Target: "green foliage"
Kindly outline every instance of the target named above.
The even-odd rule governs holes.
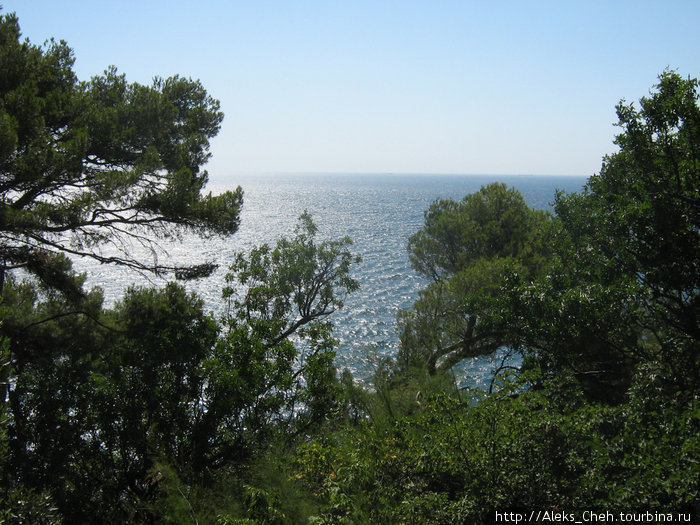
[[[134,243],[159,251],[154,239],[172,236],[186,228],[202,235],[218,234],[227,235],[237,231],[242,194],[240,189],[217,196],[199,194],[207,181],[207,173],[199,170],[209,157],[209,139],[217,134],[223,117],[218,102],[209,96],[199,82],[176,77],[155,79],[151,87],[129,82],[112,67],[87,82],[79,82],[73,71],[73,51],[63,42],[50,41],[43,47],[20,40],[19,22],[13,14],[0,15],[0,66],[4,74],[0,86],[0,229],[2,237],[0,274],[21,267],[58,286],[68,269],[51,266],[60,252],[159,273],[172,271],[184,278],[211,273],[214,263],[173,268],[134,256]],[[113,250],[102,250],[107,243]]]
[[[245,297],[241,300],[234,297],[232,288],[226,288],[223,298],[231,298],[231,307],[238,313],[230,319],[242,319],[248,322],[277,320],[288,320],[287,324],[271,327],[281,333],[268,336],[272,343],[305,324],[326,317],[342,306],[347,294],[357,290],[358,284],[349,274],[351,264],[359,262],[359,257],[352,255],[347,248],[353,243],[348,237],[335,241],[326,241],[316,244],[317,227],[308,212],[301,214],[293,239],[280,239],[273,251],[267,244],[253,249],[248,257],[240,253],[231,267],[232,272],[227,277],[227,282],[240,284],[245,290]]]
[[[58,525],[63,523],[61,516],[49,495],[45,493],[40,494],[21,488],[20,488],[4,494],[2,504],[0,507],[0,522],[20,524],[27,523],[39,523],[49,525]]]
[[[220,356],[231,365],[246,371],[247,361],[230,361],[243,357],[240,348],[250,347],[257,357],[255,362],[258,369],[241,375],[254,379],[247,387],[252,399],[265,400],[270,416],[276,411],[297,413],[295,424],[298,429],[323,419],[334,406],[338,387],[333,352],[336,342],[332,337],[332,328],[327,318],[342,306],[347,295],[357,289],[358,284],[350,275],[351,266],[361,260],[349,252],[350,238],[316,243],[317,228],[308,212],[300,217],[293,239],[280,239],[273,250],[266,244],[253,249],[248,256],[239,253],[226,279],[229,285],[224,291],[224,298],[229,299],[229,313],[225,321],[231,343],[221,351],[233,350],[234,354]],[[261,397],[261,391],[268,392],[268,397]]]
[[[494,395],[474,394],[475,398],[439,395],[425,399],[418,413],[396,419],[392,425],[379,427],[369,422],[343,431],[332,438],[322,437],[298,449],[296,478],[317,494],[321,508],[316,523],[493,523],[495,510],[512,508],[571,509],[598,507],[622,510],[632,508],[681,509],[697,498],[698,426],[700,422],[697,400],[676,398],[658,403],[662,398],[649,396],[648,385],[638,385],[645,394],[623,405],[613,407],[585,402],[580,391],[571,390],[573,385],[550,383],[542,390],[513,394],[521,386],[516,383]]]
[[[10,454],[5,468],[29,490],[49,492],[64,518],[78,523],[95,517],[107,521],[143,518],[142,501],[151,500],[158,488],[147,476],[155,456],[168,456],[180,465],[187,465],[192,444],[192,425],[204,379],[200,364],[216,341],[217,327],[213,320],[203,314],[200,301],[173,284],[160,291],[131,289],[113,312],[102,312],[100,293],[84,294],[85,299],[78,305],[51,290],[48,295],[38,294],[32,284],[9,281],[4,288],[4,300],[13,313],[5,316],[3,332],[9,336],[13,371],[9,392],[10,422]]]
[[[557,196],[556,216],[550,219],[513,204],[520,201],[501,186],[482,190],[460,211],[460,204],[441,200],[426,213],[426,227],[410,240],[414,267],[433,280],[402,320],[400,361],[380,363],[374,378],[374,392],[362,391],[347,374],[334,391],[346,423],[312,435],[295,449],[291,479],[317,508],[309,523],[493,523],[494,511],[522,507],[534,509],[629,508],[678,509],[697,501],[700,454],[700,409],[697,396],[697,336],[694,332],[698,287],[694,280],[697,224],[692,222],[697,180],[685,161],[687,193],[679,193],[669,173],[653,172],[664,182],[653,188],[637,180],[646,178],[628,160],[657,149],[654,143],[665,136],[664,155],[683,157],[675,148],[694,150],[685,126],[693,120],[692,104],[680,105],[684,115],[672,133],[656,130],[630,150],[626,134],[618,138],[624,162],[612,156],[582,194]],[[432,359],[428,350],[457,344],[471,326],[471,348],[487,348],[488,341],[524,350],[524,367],[518,375],[498,377],[494,393],[456,391],[446,376],[435,372],[451,358],[445,353]],[[272,521],[282,489],[256,484],[256,507],[239,519]],[[697,83],[664,74],[658,92],[643,107],[673,107],[688,96],[669,96],[682,86],[694,90]],[[654,200],[659,198],[669,207],[677,258],[681,252],[690,256],[676,264],[666,259],[665,242],[653,233],[665,230]],[[292,299],[277,300],[263,288],[254,294],[254,319],[266,318],[259,312],[286,311]],[[488,213],[490,191],[495,203],[507,202],[524,213],[509,223],[509,212]],[[653,117],[649,112],[629,121],[628,135]],[[272,249],[260,253],[261,268],[269,267]],[[663,157],[651,167],[664,166]],[[628,227],[636,220],[640,231]],[[277,332],[289,324],[277,323]]]
[[[0,253],[2,410],[0,431],[2,518],[35,521],[97,522],[186,521],[219,521],[241,514],[257,522],[302,521],[303,514],[293,510],[278,488],[244,484],[249,466],[260,461],[271,442],[288,448],[297,436],[341,412],[340,387],[333,362],[335,341],[328,318],[358,286],[349,271],[358,259],[349,252],[350,240],[316,242],[317,229],[308,212],[302,215],[294,239],[281,239],[273,250],[265,245],[235,259],[224,295],[230,312],[220,323],[204,313],[201,300],[172,283],[159,290],[132,287],[112,310],[104,310],[100,290],[83,290],[84,277],[75,274],[66,253],[161,274],[173,272],[177,278],[195,278],[212,273],[214,263],[172,267],[157,262],[158,241],[190,230],[203,236],[233,234],[238,227],[242,190],[201,196],[208,175],[200,169],[208,158],[209,141],[218,131],[223,115],[199,82],[177,77],[155,79],[150,87],[128,82],[114,67],[86,82],[76,80],[72,52],[65,43],[51,41],[42,48],[21,40],[16,16],[0,15],[0,175],[2,243]],[[215,487],[235,487],[234,503],[221,503]],[[152,250],[153,262],[137,256],[136,245]]]
[[[697,389],[700,375],[700,274],[698,268],[700,237],[698,150],[700,138],[697,80],[684,80],[674,72],[661,74],[655,93],[641,101],[641,110],[623,103],[618,106],[619,125],[624,131],[615,139],[621,151],[605,158],[601,172],[590,180],[582,194],[558,195],[555,207],[558,220],[550,237],[553,257],[550,266],[535,283],[520,283],[511,287],[513,302],[527,346],[537,349],[539,365],[549,370],[573,373],[586,384],[590,395],[621,402],[637,365],[643,364],[660,373],[674,389]]]
[[[42,296],[31,283],[15,283],[12,278],[3,289],[3,301],[7,309],[2,328],[3,334],[9,338],[12,372],[7,398],[10,417],[9,424],[10,452],[4,464],[4,489],[9,493],[26,491],[38,494],[50,494],[55,505],[65,518],[80,521],[84,520],[83,509],[101,501],[109,501],[113,490],[122,481],[104,474],[111,471],[113,458],[95,440],[100,412],[91,383],[93,368],[99,361],[99,351],[108,349],[111,330],[103,323],[96,323],[94,319],[100,319],[101,298],[99,293],[87,294],[80,304],[68,303],[62,295],[52,291]],[[110,513],[106,506],[104,518],[120,519],[119,509]]]
[[[221,482],[223,472],[240,479],[272,442],[287,447],[300,432],[306,432],[340,410],[340,387],[333,362],[335,341],[327,318],[358,285],[348,275],[354,258],[347,249],[349,240],[314,243],[315,228],[309,216],[303,216],[298,234],[292,241],[280,240],[272,262],[256,259],[266,248],[254,249],[250,258],[241,256],[231,270],[242,272],[238,282],[249,284],[243,297],[231,300],[230,313],[221,324],[204,312],[202,300],[173,282],[160,290],[132,287],[111,310],[103,310],[100,290],[82,291],[83,276],[65,275],[79,293],[71,298],[51,286],[41,287],[34,281],[19,282],[9,274],[3,290],[2,336],[9,344],[9,364],[2,384],[7,391],[7,452],[2,456],[5,494],[35,494],[53,504],[59,515],[73,523],[95,520],[110,522],[147,521],[161,515],[177,521],[201,515],[231,514],[231,505],[207,503],[214,495],[204,487]],[[257,520],[281,519],[282,513],[261,517],[266,488],[252,484],[250,491],[239,490],[240,507]],[[263,290],[274,309],[259,301]],[[253,281],[251,261],[259,261]],[[286,506],[284,516],[297,515]],[[270,502],[276,501],[276,493],[269,492]]]
[[[495,183],[484,187],[478,192],[465,196],[461,202],[438,200],[425,211],[425,226],[410,238],[408,246],[411,262],[415,270],[433,280],[420,294],[412,309],[399,314],[398,321],[401,346],[397,360],[402,369],[425,366],[431,374],[448,370],[465,358],[492,353],[509,342],[510,328],[503,320],[500,287],[509,275],[518,275],[526,279],[535,275],[544,264],[544,249],[540,233],[547,222],[548,214],[528,208],[520,192]]]
[[[425,213],[425,223],[423,228],[410,237],[408,247],[410,260],[415,270],[437,282],[451,276],[482,259],[517,257],[527,254],[536,257],[532,244],[537,232],[534,228],[547,216],[544,212],[533,210],[527,206],[521,194],[516,190],[507,188],[504,184],[494,183],[483,187],[477,192],[466,196],[459,202],[448,200],[436,200]]]
[[[696,293],[700,285],[700,274],[695,262],[700,256],[700,201],[697,190],[700,180],[698,170],[698,145],[700,141],[700,111],[697,79],[684,79],[675,72],[667,71],[660,76],[655,93],[640,100],[640,109],[622,103],[617,107],[618,125],[624,130],[615,140],[621,151],[605,158],[600,174],[592,178],[589,185],[592,204],[601,213],[599,222],[606,231],[615,234],[606,239],[598,239],[599,247],[610,258],[614,253],[625,254],[620,263],[629,272],[643,272],[643,282],[667,300],[669,313],[683,312],[694,305],[692,298],[683,297],[684,293]]]
[[[153,513],[166,523],[199,523],[193,502],[197,505],[196,495],[197,487],[187,486],[180,478],[175,470],[165,463],[156,462],[146,477],[152,485],[158,487],[158,499],[150,505]]]
[[[661,75],[655,92],[640,101],[640,109],[621,103],[618,107],[619,126],[624,130],[615,140],[621,151],[606,158],[599,175],[591,179],[586,197],[587,206],[597,217],[598,230],[592,237],[595,246],[609,264],[621,273],[632,276],[638,281],[641,290],[635,298],[642,311],[641,323],[648,338],[655,347],[657,360],[666,364],[666,372],[676,383],[685,387],[697,388],[700,375],[700,270],[697,263],[700,258],[700,198],[697,191],[700,186],[700,111],[697,79],[683,79],[678,73],[667,71]]]
[[[82,255],[158,273],[172,270],[181,279],[207,275],[214,263],[176,268],[136,259],[130,243],[147,245],[188,228],[205,236],[236,231],[242,191],[202,196],[209,139],[217,133],[223,115],[198,82],[180,78],[156,79],[151,87],[131,84],[113,68],[85,83],[74,78],[72,51],[63,42],[38,47],[22,41],[15,15],[0,16],[0,226],[3,239],[0,248],[0,522],[85,523],[492,523],[496,509],[679,509],[698,501],[700,336],[700,239],[698,82],[666,71],[640,109],[623,103],[618,106],[620,152],[609,156],[581,194],[556,196],[555,217],[528,208],[519,192],[494,183],[460,201],[438,200],[426,211],[424,226],[408,240],[412,267],[430,280],[410,311],[399,314],[399,358],[378,363],[372,391],[357,385],[347,370],[338,378],[330,317],[356,288],[350,239],[317,241],[318,230],[308,212],[301,216],[294,236],[234,257],[223,294],[229,310],[219,322],[204,312],[202,300],[172,282],[159,290],[134,287],[111,309],[104,309],[100,290],[87,291],[65,254]],[[495,377],[493,392],[458,391],[446,371],[465,358],[492,352],[503,345],[524,352],[520,373]],[[117,248],[116,256],[100,251],[105,242]]]
[[[602,169],[581,194],[558,195],[552,220],[523,213],[518,220],[497,205],[506,189],[493,187],[495,213],[490,215],[486,189],[460,203],[438,200],[426,213],[426,225],[408,242],[414,268],[434,281],[422,291],[412,310],[399,317],[401,344],[398,363],[384,362],[375,375],[375,394],[358,397],[366,417],[353,418],[342,431],[317,438],[297,450],[297,480],[314,492],[321,507],[314,523],[492,523],[495,510],[508,508],[563,509],[600,508],[623,510],[632,508],[679,509],[698,501],[700,414],[698,403],[698,245],[698,82],[666,71],[652,96],[641,101],[641,111],[622,103],[617,109],[624,132],[616,139],[621,151],[606,158]],[[445,348],[465,352],[466,342],[473,351],[502,343],[524,351],[523,368],[517,376],[497,378],[495,393],[458,393],[427,379],[452,360]]]
[[[7,434],[8,414],[6,403],[6,394],[12,374],[9,349],[10,340],[3,336],[0,340],[0,401],[3,403],[0,406],[0,461],[4,462],[7,456],[8,450],[8,438]],[[0,303],[0,311],[4,308]]]

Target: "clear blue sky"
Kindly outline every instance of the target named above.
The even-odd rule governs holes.
[[[213,157],[208,166],[212,181],[234,180],[238,174],[293,172],[548,174],[591,175],[599,170],[603,154],[614,152],[615,104],[622,98],[632,102],[647,94],[666,66],[686,76],[700,77],[700,1],[665,0],[545,1],[315,1],[114,1],[0,0],[5,12],[16,11],[25,37],[38,44],[50,37],[66,40],[75,51],[77,75],[85,80],[113,64],[131,80],[149,84],[154,76],[180,75],[199,79],[212,96],[220,100],[226,116],[220,134],[212,143]]]

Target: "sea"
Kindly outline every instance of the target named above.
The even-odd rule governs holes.
[[[206,190],[216,193],[240,186],[244,189],[244,203],[239,231],[229,238],[202,239],[186,235],[178,241],[161,243],[159,262],[180,264],[213,261],[220,266],[209,278],[187,283],[187,287],[201,296],[207,309],[217,316],[223,315],[225,305],[221,297],[225,274],[235,254],[264,243],[273,244],[282,236],[292,235],[299,215],[308,210],[319,228],[320,239],[332,239],[348,236],[353,239],[352,251],[362,256],[362,262],[354,268],[353,274],[361,289],[348,297],[343,309],[333,314],[334,335],[338,341],[336,364],[339,370],[348,369],[357,381],[369,384],[381,360],[395,356],[398,348],[396,318],[398,311],[410,308],[427,281],[410,267],[407,249],[407,238],[422,227],[425,211],[434,200],[447,198],[457,200],[489,183],[501,182],[520,191],[529,205],[539,209],[551,209],[556,191],[578,192],[588,180],[583,176],[493,175],[344,174],[286,174],[278,175],[236,177],[225,183],[210,185]],[[162,286],[164,281],[127,270],[83,259],[75,261],[76,270],[87,274],[87,287],[98,286],[103,289],[107,306],[115,303],[129,286]],[[488,388],[495,370],[503,361],[502,351],[493,355],[469,359],[455,370],[455,380],[461,386]],[[144,252],[143,257],[151,257],[152,253]]]

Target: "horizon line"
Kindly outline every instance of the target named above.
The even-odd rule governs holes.
[[[476,177],[590,177],[595,174],[586,175],[580,174],[554,173],[478,173],[456,172],[417,172],[381,171],[374,172],[368,171],[267,171],[254,172],[252,171],[227,174],[225,175],[208,173],[210,181],[213,178],[223,178],[228,179],[238,177],[267,176],[453,176]]]

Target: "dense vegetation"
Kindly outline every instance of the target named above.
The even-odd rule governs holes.
[[[131,287],[113,308],[104,308],[100,289],[86,290],[66,255],[82,255],[148,272],[201,279],[215,262],[176,268],[136,258],[131,243],[145,243],[159,251],[152,239],[190,229],[204,235],[235,233],[243,192],[201,196],[207,173],[199,171],[223,116],[199,83],[179,78],[156,80],[151,88],[129,83],[112,69],[88,82],[76,81],[69,47],[52,41],[41,48],[21,41],[16,17],[0,17],[0,262],[0,384],[0,523],[492,523],[495,512],[522,508],[680,511],[700,501],[700,113],[697,81],[667,70],[641,105],[619,104],[619,151],[605,158],[601,170],[579,194],[557,194],[553,213],[531,210],[517,191],[493,183],[459,202],[438,200],[425,213],[425,225],[407,241],[412,267],[430,279],[411,310],[399,314],[399,355],[377,367],[371,391],[358,387],[349,373],[335,370],[331,315],[356,288],[350,239],[319,241],[312,217],[302,214],[294,236],[227,261],[226,314],[219,320],[204,312],[201,300],[173,281],[161,288]],[[488,392],[456,389],[451,369],[463,359],[505,348],[522,356],[522,366],[502,369]]]

